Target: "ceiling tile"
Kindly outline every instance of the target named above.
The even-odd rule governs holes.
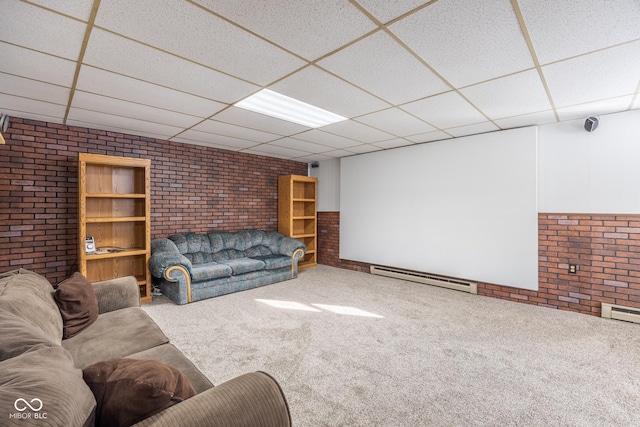
[[[460,87],[533,67],[533,62],[514,11],[509,0],[475,1],[461,0],[438,1],[428,7],[393,24],[389,28],[438,72],[454,86]]]
[[[167,139],[183,130],[178,127],[120,116],[116,116],[99,112],[84,110],[72,107],[69,112],[68,120],[82,122],[88,127],[100,129],[122,129],[123,132],[139,135],[148,136],[152,135],[156,138]]]
[[[400,137],[433,131],[437,130],[432,126],[398,108],[392,108],[367,115],[359,117],[355,120],[359,122]]]
[[[475,108],[456,92],[451,92],[444,94],[435,96],[401,106],[403,109],[438,128],[443,129],[486,121],[486,118]]]
[[[349,118],[388,108],[389,104],[325,72],[314,66],[310,66],[279,82],[269,88],[277,92],[326,110]]]
[[[6,94],[18,96],[62,105],[66,105],[69,101],[70,89],[65,87],[46,83],[20,77],[4,73],[0,73],[0,91]]]
[[[596,115],[597,116],[615,112],[623,111],[629,108],[633,97],[632,95],[628,95],[615,98],[608,99],[565,107],[557,109],[558,115],[561,121],[567,121],[582,118],[586,119],[588,117]]]
[[[304,65],[304,61],[216,16],[188,2],[177,2],[173,0],[140,1],[120,0],[110,0],[101,4],[96,19],[96,25],[196,62],[239,77],[259,85],[266,85]]]
[[[379,151],[383,149],[381,148],[371,144],[360,144],[362,145],[358,145],[351,147],[349,147],[344,150],[345,151],[355,154],[359,154],[377,151]]]
[[[73,60],[78,59],[87,26],[86,24],[20,1],[4,1],[0,16],[0,40],[46,53]]]
[[[70,88],[72,85],[76,66],[76,62],[25,49],[20,48],[8,44],[0,42],[0,58],[4,58],[0,62],[0,72],[18,75],[27,78],[64,86]]]
[[[356,85],[394,104],[400,104],[450,90],[449,86],[384,31],[380,31],[319,62],[318,65],[342,77]]]
[[[310,163],[314,162],[318,162],[328,160],[332,160],[336,158],[334,157],[323,154],[309,154],[304,156],[298,157],[294,160],[298,161]]]
[[[398,147],[414,145],[412,142],[402,138],[397,138],[389,140],[379,142],[372,144],[378,147],[384,149],[398,148]]]
[[[341,149],[357,145],[359,145],[359,142],[315,129],[296,135],[294,138],[312,142],[325,146]]]
[[[103,122],[99,123],[89,121],[77,120],[70,118],[64,123],[68,126],[75,126],[83,128],[87,128],[103,130],[108,132],[112,132],[158,139],[161,140],[167,140],[166,134],[156,133],[152,130],[147,129],[143,130],[139,129],[132,129],[125,127],[120,127],[116,125],[110,125]],[[108,145],[108,142],[104,141],[104,145]]]
[[[456,137],[460,137],[465,136],[490,132],[501,130],[491,122],[484,122],[470,125],[447,129],[446,128],[446,132]]]
[[[378,0],[359,0],[358,2],[377,19],[382,23],[386,23],[416,8],[427,2],[424,0],[404,0],[400,1]]]
[[[422,143],[448,139],[452,138],[452,136],[442,131],[434,131],[436,132],[431,132],[423,134],[410,136],[405,138],[415,143]]]
[[[348,1],[340,0],[315,0],[280,2],[275,7],[272,2],[258,0],[237,2],[238,1],[197,0],[198,3],[240,25],[309,60],[314,60],[375,29],[377,26]]]
[[[310,142],[289,137],[287,138],[283,138],[272,142],[269,144],[273,145],[294,149],[311,153],[320,153],[333,150],[334,148]]]
[[[530,70],[461,89],[460,91],[464,96],[490,118],[495,119],[547,110],[551,109],[551,105],[537,70]]]
[[[617,0],[608,2],[594,1],[582,1],[578,4],[574,1],[540,0],[517,0],[536,53],[540,63],[544,64],[554,61],[604,48],[621,43],[640,38],[640,3],[636,0]]]
[[[224,103],[233,103],[260,89],[257,86],[179,57],[99,29],[94,29],[84,57],[83,63],[145,81]]]
[[[640,41],[627,44],[545,66],[542,69],[556,107],[562,107],[635,93],[638,87],[640,72]]]
[[[190,129],[181,133],[177,136],[171,139],[173,141],[181,141],[186,140],[200,143],[215,144],[218,146],[223,146],[231,150],[238,150],[251,147],[258,145],[256,142],[246,140],[238,138],[208,133]]]
[[[82,65],[77,84],[77,89],[144,105],[151,105],[155,107],[178,112],[204,118],[208,117],[224,108],[225,104],[220,103],[166,88],[87,66]]]
[[[306,156],[310,153],[293,149],[277,146],[270,144],[264,144],[242,151],[253,154],[264,155],[281,158],[288,159],[292,159],[297,157]]]
[[[284,136],[291,135],[309,130],[311,128],[294,123],[282,120],[244,109],[236,107],[231,107],[224,110],[212,117],[215,120],[221,121],[241,126]]]
[[[505,118],[496,120],[494,122],[503,129],[509,129],[521,127],[525,127],[535,125],[542,125],[556,122],[556,117],[552,110],[546,111]]]
[[[126,117],[138,120],[184,128],[193,126],[202,120],[201,118],[161,109],[89,93],[77,90],[74,94],[72,107],[87,110],[99,112],[116,116]]]
[[[193,127],[193,130],[242,139],[254,141],[257,143],[262,143],[272,141],[281,137],[280,135],[259,131],[214,120],[206,120]]]
[[[30,0],[30,3],[34,3],[69,16],[79,19],[86,22],[89,20],[94,2],[94,0],[66,0],[62,1],[42,0]]]
[[[336,151],[325,152],[327,153],[322,153],[322,154],[331,158],[338,158],[356,155],[353,153],[348,151],[342,150],[334,150]]]
[[[28,116],[32,118],[36,118],[42,116],[53,121],[58,122],[63,119],[66,111],[66,106],[62,104],[57,104],[10,95],[0,93],[0,111],[5,114],[21,117]]]
[[[385,132],[378,130],[366,125],[351,120],[347,120],[330,125],[322,127],[321,130],[329,133],[347,138],[363,143],[371,143],[390,139],[396,136]]]

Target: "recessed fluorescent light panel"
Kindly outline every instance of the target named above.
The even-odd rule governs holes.
[[[330,112],[314,106],[267,89],[264,89],[254,94],[235,104],[234,106],[310,127],[316,128],[346,120],[347,118]]]

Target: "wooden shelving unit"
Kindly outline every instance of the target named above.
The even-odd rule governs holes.
[[[79,190],[78,194],[79,204],[79,271],[92,282],[133,275],[137,278],[142,302],[151,302],[151,286],[148,264],[150,253],[150,160],[80,153],[78,162],[79,166]],[[93,237],[97,249],[118,249],[118,251],[97,254],[85,252],[85,239],[89,236]]]
[[[305,256],[298,264],[300,269],[317,266],[317,178],[293,175],[279,176],[278,185],[278,231],[287,236],[295,238],[303,242],[307,248]]]

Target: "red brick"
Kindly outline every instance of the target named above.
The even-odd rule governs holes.
[[[10,218],[13,229],[4,229],[0,225],[0,261],[2,271],[17,265],[36,270],[54,283],[64,279],[77,259],[77,152],[101,153],[120,156],[151,158],[152,166],[152,237],[162,237],[180,231],[201,232],[216,229],[232,231],[245,228],[277,229],[277,176],[289,174],[307,175],[306,163],[240,153],[199,146],[181,145],[179,150],[171,142],[103,131],[28,120],[12,117],[6,145],[0,145],[0,178],[13,180],[12,186],[2,184],[0,188],[0,218]],[[225,197],[221,197],[213,191],[222,191]],[[183,218],[178,222],[173,222],[171,218]]]

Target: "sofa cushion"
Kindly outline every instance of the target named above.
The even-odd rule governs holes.
[[[84,379],[91,389],[97,401],[96,418],[96,427],[110,427],[129,426],[195,395],[196,394],[188,378],[176,368],[162,362],[151,360],[139,360],[124,358],[115,360],[104,361],[91,365],[83,370]]]
[[[258,245],[250,248],[245,251],[246,257],[257,258],[258,256],[271,255],[272,251],[266,246],[262,245]]]
[[[56,341],[42,331],[42,329],[26,321],[22,318],[10,312],[0,310],[0,323],[1,327],[0,340],[0,361],[12,358],[28,351],[33,347],[40,344],[60,345]]]
[[[238,232],[244,242],[244,246],[242,250],[246,250],[248,249],[262,244],[263,239],[265,235],[265,231],[256,229],[248,229],[246,230],[242,230]]]
[[[254,259],[259,260],[265,263],[265,269],[269,270],[274,269],[286,267],[290,267],[292,264],[292,258],[288,256],[279,255],[275,254],[265,255],[251,257]]]
[[[234,275],[238,275],[255,271],[261,270],[265,268],[265,263],[259,260],[250,258],[239,258],[235,259],[224,260],[224,264],[228,265],[232,270]]]
[[[33,272],[24,269],[14,270],[0,275],[0,309],[14,314],[40,329],[55,342],[60,343],[62,339],[63,323],[61,315],[53,297],[54,289],[47,279]]]
[[[177,368],[188,377],[196,393],[199,393],[213,387],[213,383],[181,352],[175,346],[170,343],[166,343],[141,352],[128,355],[126,358],[146,360],[156,360],[170,365]]]
[[[170,236],[169,239],[173,241],[181,254],[201,252],[209,253],[212,252],[208,238],[205,234],[191,233],[187,233],[183,234],[178,234]]]
[[[63,321],[63,339],[67,339],[72,337],[85,329],[97,320],[98,316],[98,301],[92,284],[80,272],[74,272],[72,276],[60,283],[56,288],[54,295],[54,299],[60,311]]]
[[[214,261],[213,255],[212,253],[198,252],[193,253],[185,253],[184,256],[186,258],[191,262],[193,266],[200,264],[210,263]]]
[[[218,278],[231,276],[233,272],[231,267],[225,264],[221,264],[213,262],[202,264],[196,264],[194,263],[191,269],[191,276],[193,281],[203,281],[210,280]]]
[[[74,426],[93,425],[93,413],[96,403],[91,391],[82,378],[82,371],[74,367],[73,360],[67,351],[58,345],[38,344],[19,356],[0,362],[0,424],[20,426]]]
[[[99,361],[120,358],[163,344],[169,341],[157,324],[152,320],[144,310],[138,307],[130,307],[102,314],[98,317],[97,321],[80,333],[69,339],[62,341],[62,346],[69,350],[78,368],[82,369]]]

